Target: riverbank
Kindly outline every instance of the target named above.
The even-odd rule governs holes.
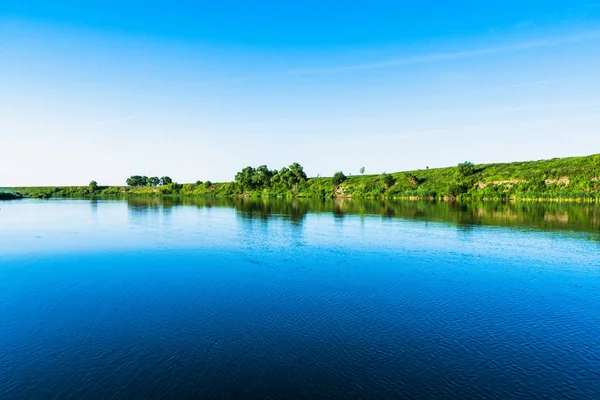
[[[199,182],[187,184],[171,183],[161,186],[80,186],[58,187],[21,187],[9,189],[25,196],[37,198],[68,197],[187,196],[247,197],[365,198],[452,200],[471,199],[484,200],[600,202],[600,155],[523,162],[482,164],[462,163],[455,167],[436,168],[375,175],[346,175],[338,173],[332,178],[327,177],[299,178],[288,183],[277,177],[289,173],[290,169],[285,168],[280,171],[263,170],[271,173],[271,177],[260,184],[256,184],[261,168],[249,167],[236,175],[236,181],[219,183]]]
[[[13,200],[22,198],[22,196],[17,194],[5,192],[0,192],[0,200]]]

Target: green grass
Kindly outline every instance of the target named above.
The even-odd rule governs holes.
[[[99,187],[94,192],[88,187],[22,187],[9,189],[23,195],[37,198],[60,197],[91,197],[168,196],[200,196],[291,197],[331,198],[337,197],[418,199],[530,200],[585,201],[600,201],[600,154],[589,156],[522,162],[475,165],[470,175],[461,175],[457,167],[440,168],[392,173],[393,181],[382,175],[349,176],[342,184],[335,185],[329,177],[310,178],[292,188],[269,187],[259,190],[245,191],[235,181],[210,184],[173,184],[157,187]]]

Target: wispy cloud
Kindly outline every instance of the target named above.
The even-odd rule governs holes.
[[[449,129],[426,129],[428,130],[410,131],[406,132],[390,133],[370,134],[360,135],[354,135],[352,142],[355,144],[360,143],[372,143],[375,138],[379,142],[383,140],[386,141],[391,141],[401,139],[406,139],[425,136],[442,134],[449,133]]]
[[[116,122],[127,120],[137,118],[137,116],[136,115],[132,115],[130,116],[122,117],[108,120],[97,122],[97,124],[107,124],[111,123]]]
[[[418,137],[446,133],[449,131],[445,129],[430,129],[428,130],[416,131],[393,134],[389,135],[395,138],[407,138]]]
[[[546,80],[531,80],[533,81],[528,81],[517,83],[503,85],[499,85],[496,87],[503,88],[516,88],[529,86],[534,85],[542,85],[550,83],[550,81]]]
[[[482,55],[513,52],[571,44],[593,41],[600,39],[600,31],[594,31],[588,33],[576,36],[529,41],[520,42],[507,45],[467,50],[463,51],[435,53],[404,57],[376,62],[355,64],[317,68],[301,69],[288,71],[283,74],[296,75],[302,75],[323,74],[350,71],[366,70],[386,68],[415,64],[439,62]]]
[[[600,107],[600,102],[591,102],[587,103],[574,103],[552,104],[528,104],[516,106],[511,106],[489,109],[485,111],[500,112],[514,112],[527,111],[550,110],[571,109],[575,109],[596,108]]]

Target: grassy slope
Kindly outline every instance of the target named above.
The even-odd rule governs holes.
[[[374,198],[378,197],[401,198],[438,198],[451,197],[483,199],[565,199],[600,200],[600,155],[522,162],[476,165],[474,175],[464,178],[457,178],[457,167],[440,168],[392,173],[396,183],[388,187],[383,184],[380,175],[351,176],[340,185],[334,185],[330,178],[312,178],[294,190],[276,190],[271,188],[243,194],[247,196],[330,197],[355,197]],[[12,188],[11,190],[34,197],[86,196],[91,194],[98,196],[159,195],[205,195],[228,196],[241,194],[238,187],[232,182],[214,184],[210,187],[204,184],[174,184],[164,187],[100,187],[97,192],[91,193],[87,187],[44,187]],[[457,183],[463,187],[457,191]]]

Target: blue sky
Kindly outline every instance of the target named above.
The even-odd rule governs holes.
[[[368,174],[450,165],[466,160],[480,163],[592,154],[600,151],[600,1],[506,1],[496,5],[485,2],[446,1],[428,2],[286,2],[114,1],[7,1],[0,3],[0,186],[87,184],[92,178],[102,184],[122,184],[130,174],[169,175],[179,182],[230,180],[243,166],[266,164],[275,169],[299,161],[310,175],[329,175],[338,170],[354,174],[364,165]]]

